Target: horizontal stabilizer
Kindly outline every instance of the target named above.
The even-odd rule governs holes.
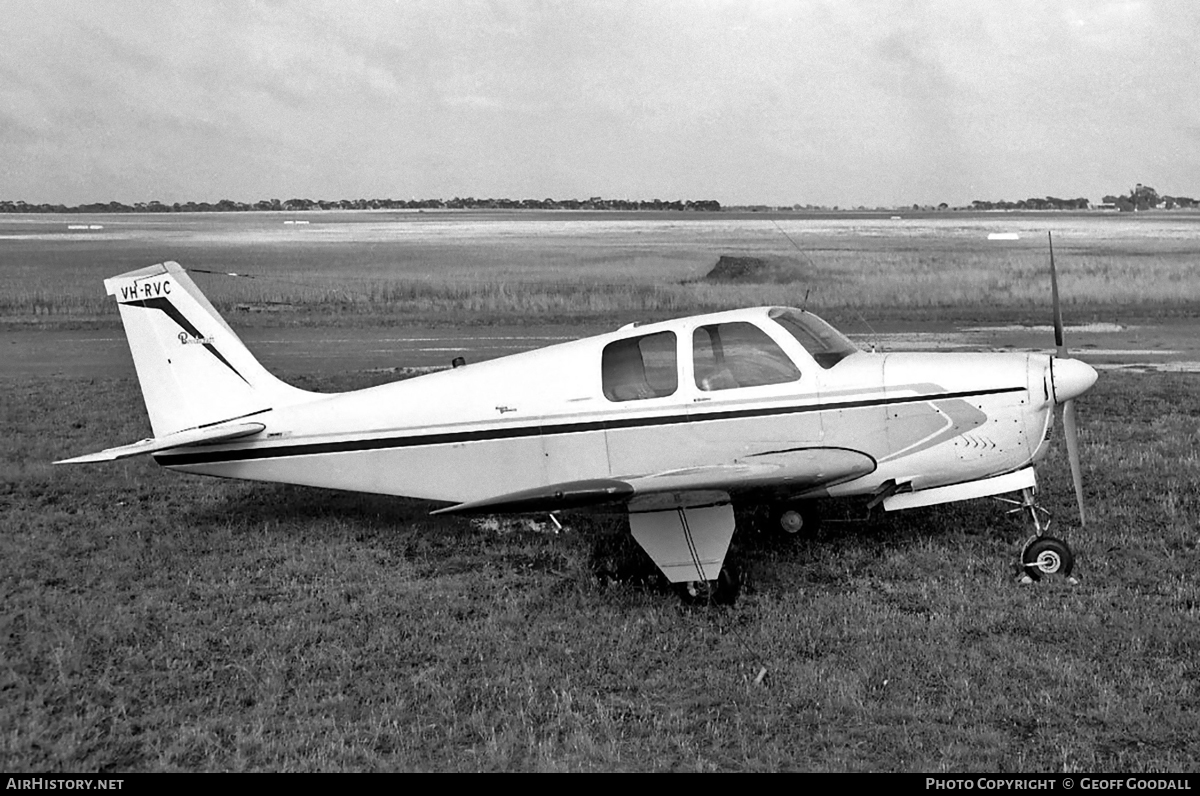
[[[132,444],[111,448],[98,452],[55,462],[57,464],[90,463],[108,461],[183,447],[220,442],[254,435],[264,430],[265,424],[252,422],[233,425],[213,426],[180,431],[157,438],[148,438]]]

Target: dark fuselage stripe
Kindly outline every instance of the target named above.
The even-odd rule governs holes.
[[[566,434],[725,420],[842,410],[908,403],[927,402],[1002,394],[1025,391],[1024,386],[993,389],[816,404],[707,412],[698,414],[678,414],[631,418],[617,418],[575,423],[517,426],[410,436],[375,438],[319,443],[303,443],[222,451],[196,450],[155,454],[156,462],[166,466],[219,463],[334,453],[339,453]]]

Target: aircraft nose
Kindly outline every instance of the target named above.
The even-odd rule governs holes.
[[[1098,374],[1093,367],[1076,359],[1064,358],[1054,358],[1051,363],[1052,383],[1055,403],[1062,404],[1086,392],[1096,382]]]

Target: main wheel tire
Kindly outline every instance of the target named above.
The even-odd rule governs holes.
[[[727,560],[716,579],[711,581],[691,581],[676,584],[676,590],[683,602],[690,605],[731,605],[735,603],[740,593],[741,585],[740,573],[732,563]]]
[[[1034,580],[1038,580],[1043,576],[1060,576],[1065,578],[1070,576],[1073,568],[1074,560],[1073,553],[1065,542],[1054,537],[1042,536],[1031,539],[1022,553],[1022,560],[1025,574]]]
[[[819,520],[815,513],[807,509],[802,509],[795,505],[783,505],[773,509],[771,517],[771,526],[773,530],[786,536],[812,535],[819,525]]]

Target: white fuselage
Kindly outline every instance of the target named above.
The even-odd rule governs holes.
[[[837,448],[861,452],[875,461],[875,471],[818,492],[834,496],[873,493],[890,480],[918,490],[1011,472],[1034,462],[1040,455],[1054,406],[1046,354],[851,354],[823,368],[798,341],[779,328],[759,308],[626,328],[612,333],[376,387],[268,410],[253,417],[267,428],[253,439],[158,454],[159,463],[180,470],[226,477],[294,483],[460,503],[560,483],[668,472],[769,453],[809,448]],[[784,383],[725,389],[702,389],[692,335],[700,326],[730,320],[754,323],[794,362],[800,377]],[[611,343],[670,330],[678,343],[677,384],[670,395],[614,401],[602,378],[602,354]]]

